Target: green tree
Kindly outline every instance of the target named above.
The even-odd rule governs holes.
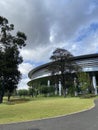
[[[23,61],[21,56],[19,56],[19,52],[18,49],[17,49],[14,47],[10,48],[7,48],[6,51],[4,60],[5,59],[9,59],[5,61],[6,65],[5,74],[4,73],[5,79],[5,88],[8,93],[8,102],[10,99],[10,97],[13,92],[17,87],[17,85],[20,79],[21,79],[21,75],[19,70],[17,68],[20,63],[22,63],[22,61]]]
[[[49,87],[45,85],[41,85],[40,88],[40,93],[43,94],[45,95],[43,96],[49,96],[54,95],[55,92],[55,88],[53,86],[49,86]]]
[[[68,85],[68,83],[71,84],[73,84],[74,76],[73,78],[73,73],[75,73],[79,70],[79,66],[72,60],[73,56],[70,52],[66,50],[61,48],[57,48],[53,53],[51,57],[49,58],[53,61],[52,62],[48,69],[52,72],[50,73],[55,76],[58,75],[59,79],[57,80],[61,81],[63,91],[64,97],[66,94],[66,89]]]
[[[0,83],[1,81],[0,86],[0,103],[2,103],[3,99],[3,98],[5,91],[8,91],[9,92],[8,101],[10,98],[10,96],[14,89],[16,88],[19,81],[21,77],[21,75],[18,69],[18,65],[23,61],[21,56],[19,54],[19,49],[20,49],[26,45],[25,43],[26,39],[26,37],[24,33],[22,32],[17,32],[16,35],[13,35],[14,26],[13,24],[9,24],[8,20],[5,18],[0,16],[0,55],[1,53],[0,58]]]
[[[20,89],[19,91],[18,89],[18,94],[20,97],[22,96],[26,97],[24,96],[28,96],[28,90],[24,89]]]
[[[78,79],[82,93],[84,94],[87,93],[91,85],[91,83],[90,79],[89,74],[85,72],[82,72],[78,74]]]
[[[49,87],[45,86],[46,85],[41,85],[40,90],[41,94],[44,94],[45,98],[49,93]]]
[[[32,96],[33,97],[35,93],[35,89],[32,87],[33,88],[29,87],[29,96]]]

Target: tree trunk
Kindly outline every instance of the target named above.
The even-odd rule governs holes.
[[[0,92],[0,103],[4,102],[3,101],[3,99],[5,91],[4,80],[3,76],[0,78],[2,78],[1,82],[1,86],[0,87],[1,87]]]
[[[63,74],[62,76],[62,80],[61,80],[63,91],[63,96],[66,97],[66,89],[65,78]]]
[[[9,91],[8,96],[8,103],[10,101],[11,93]]]
[[[1,91],[0,89],[1,93],[0,91],[0,103],[4,102],[3,101],[4,92],[4,88],[3,87]]]
[[[66,97],[66,90],[67,89],[63,88],[63,96]]]
[[[3,97],[0,93],[0,105],[3,101]]]
[[[33,99],[33,92],[31,95]]]

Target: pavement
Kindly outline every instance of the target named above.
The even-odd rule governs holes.
[[[5,124],[1,124],[0,126],[0,130],[98,130],[98,100],[96,100],[95,103],[95,107],[90,110],[89,110],[82,112],[70,115],[54,118],[49,119],[45,119],[33,121],[23,122],[19,123]]]

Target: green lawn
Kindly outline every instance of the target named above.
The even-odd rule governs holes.
[[[88,99],[72,98],[56,97],[51,97],[49,98],[42,98],[34,99],[25,103],[9,105],[4,103],[5,104],[0,104],[0,123],[7,123],[14,122],[25,121],[29,120],[40,119],[50,117],[58,116],[80,111],[86,109],[90,108],[94,105],[93,100],[95,99]]]

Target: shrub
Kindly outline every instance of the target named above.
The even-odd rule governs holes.
[[[20,89],[22,90],[18,90],[18,94],[20,97],[23,96],[24,96],[24,97],[28,95],[28,90],[24,89]]]
[[[40,91],[43,95],[44,93],[44,97],[45,95],[46,97],[49,92],[49,90],[47,86],[43,85],[40,87]]]
[[[92,98],[97,96],[94,94],[84,94],[86,95],[81,95],[82,98]]]
[[[55,88],[53,86],[49,86],[49,87],[45,85],[40,86],[40,89],[39,90],[42,95],[43,93],[45,97],[46,96],[48,95],[48,97],[51,93],[53,95],[55,91]]]

